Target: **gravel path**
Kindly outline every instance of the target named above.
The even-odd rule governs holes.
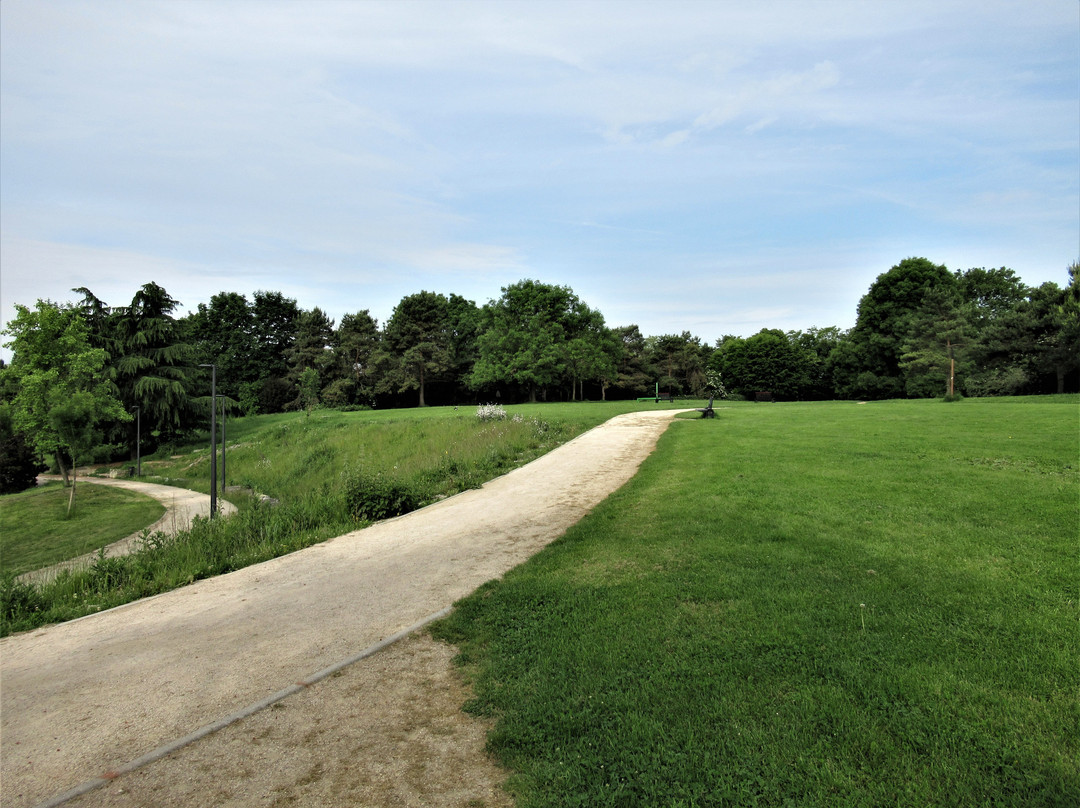
[[[103,785],[69,801],[75,806],[198,805],[503,805],[502,774],[483,754],[484,725],[460,713],[465,692],[450,663],[454,650],[417,634],[313,684],[294,685],[413,626],[538,552],[633,475],[677,411],[665,410],[621,415],[526,466],[485,485],[418,511],[274,560],[89,617],[0,640],[0,804],[11,808],[60,803],[55,798],[84,783]],[[115,773],[150,752],[289,688],[298,692],[164,757],[118,777]]]
[[[89,477],[78,477],[78,484],[104,485],[122,488],[146,495],[162,503],[167,508],[163,516],[148,528],[151,533],[161,532],[171,536],[182,530],[188,529],[195,517],[208,517],[211,511],[210,496],[182,488],[149,483],[138,480]],[[45,568],[20,575],[19,580],[30,581],[52,580],[62,569],[72,569],[89,566],[98,555],[96,551]],[[104,547],[106,558],[128,554],[135,548],[142,533],[142,530]],[[217,502],[219,513],[226,515],[236,512],[236,508],[232,503],[219,498]],[[38,479],[51,480],[61,478],[43,475]]]

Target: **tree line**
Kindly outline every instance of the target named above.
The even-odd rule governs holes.
[[[82,297],[74,303],[37,302],[35,308],[19,305],[5,332],[13,355],[11,365],[0,368],[0,455],[14,457],[17,438],[41,454],[65,455],[68,465],[133,452],[138,428],[147,452],[206,425],[213,365],[217,392],[234,414],[270,413],[319,407],[390,407],[521,401],[634,398],[660,392],[702,398],[718,374],[731,395],[750,397],[766,391],[774,400],[867,399],[952,395],[1003,395],[1074,391],[1080,387],[1080,279],[1076,262],[1067,269],[1069,283],[1028,287],[1010,268],[951,271],[924,258],[907,258],[878,277],[860,301],[854,328],[821,327],[800,331],[765,329],[750,337],[724,336],[711,345],[688,332],[645,337],[636,325],[612,327],[569,288],[526,279],[503,288],[501,296],[481,306],[458,295],[423,291],[404,297],[382,325],[364,309],[335,321],[318,307],[306,311],[280,292],[220,292],[188,314],[177,317],[178,302],[156,283],[144,284],[128,305],[111,306],[84,287],[73,291]]]

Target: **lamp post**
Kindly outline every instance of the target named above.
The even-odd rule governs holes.
[[[216,414],[217,410],[216,401],[216,364],[200,364],[200,367],[210,367],[212,371],[210,448],[211,454],[211,483],[210,488],[211,508],[210,519],[216,518],[217,512],[217,449]]]
[[[137,417],[137,465],[136,476],[141,478],[141,408],[137,406],[131,409],[135,410]]]

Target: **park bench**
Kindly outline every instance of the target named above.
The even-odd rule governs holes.
[[[773,402],[774,400],[773,396],[770,391],[759,391],[755,393],[755,402]]]
[[[715,412],[713,408],[713,397],[711,397],[708,404],[706,408],[697,408],[696,412],[697,411],[702,413],[702,418],[715,418]]]
[[[654,401],[657,403],[662,402],[673,402],[674,400],[672,393],[658,393],[653,396],[639,397],[637,401]]]

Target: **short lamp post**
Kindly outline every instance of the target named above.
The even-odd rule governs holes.
[[[216,518],[217,512],[217,444],[216,415],[217,410],[216,399],[216,364],[200,364],[199,367],[209,367],[212,371],[211,394],[211,418],[210,441],[211,461],[210,508],[210,519]]]
[[[137,406],[131,409],[135,410],[137,418],[137,437],[136,441],[137,451],[137,463],[136,476],[141,478],[141,408]]]

